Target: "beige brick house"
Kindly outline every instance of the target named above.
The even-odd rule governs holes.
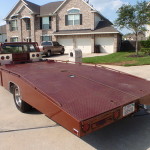
[[[25,0],[20,0],[10,12],[6,18],[5,18],[7,26],[7,40],[12,42],[17,41],[35,41],[39,43],[39,44],[43,41],[57,40],[61,44],[65,46],[66,52],[74,48],[79,48],[85,53],[91,53],[95,51],[95,45],[100,45],[101,52],[105,52],[110,53],[116,52],[119,48],[121,38],[121,34],[113,27],[112,23],[92,7],[89,3],[84,0],[67,0],[63,1],[53,2],[40,6]]]

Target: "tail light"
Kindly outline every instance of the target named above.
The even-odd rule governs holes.
[[[120,110],[118,110],[113,113],[113,118],[114,120],[118,120],[120,116]]]
[[[36,54],[37,57],[39,57],[39,54]]]
[[[81,126],[83,127],[82,128],[83,132],[87,132],[90,128],[90,124],[85,124]]]

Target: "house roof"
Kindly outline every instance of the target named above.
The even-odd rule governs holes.
[[[40,9],[40,14],[41,16],[46,15],[48,15],[54,13],[54,11],[64,2],[62,1],[58,1],[56,2],[52,2],[41,6]]]
[[[6,34],[6,25],[2,25],[1,27],[0,25],[0,34]]]
[[[39,14],[40,12],[40,6],[31,2],[30,2],[26,0],[23,1],[25,2],[27,7],[33,11],[34,13]]]
[[[100,21],[95,29],[95,30],[88,29],[74,30],[64,30],[56,32],[54,32],[54,35],[72,35],[87,34],[106,34],[117,33],[121,34],[119,31],[112,26],[111,22],[104,20],[102,21]]]

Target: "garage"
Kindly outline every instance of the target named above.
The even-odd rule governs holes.
[[[76,38],[76,48],[77,48],[82,50],[82,53],[91,53],[91,38]]]
[[[114,37],[96,37],[95,40],[95,45],[100,45],[100,49],[102,53],[113,53],[114,51]]]
[[[59,44],[63,45],[65,49],[65,53],[69,53],[69,51],[73,49],[73,39],[69,38],[64,38],[66,39],[62,38],[58,38],[58,40],[56,40],[60,43]]]

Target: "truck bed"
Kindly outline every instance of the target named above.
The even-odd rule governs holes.
[[[140,78],[106,68],[102,67],[93,67],[85,65],[60,63],[56,62],[38,62],[36,63],[21,64],[12,65],[8,65],[1,67],[5,72],[5,70],[17,75],[28,83],[30,84],[40,91],[45,95],[51,99],[60,107],[67,113],[77,120],[79,121],[86,120],[93,117],[98,115],[109,111],[149,95],[150,91],[150,82]]]

